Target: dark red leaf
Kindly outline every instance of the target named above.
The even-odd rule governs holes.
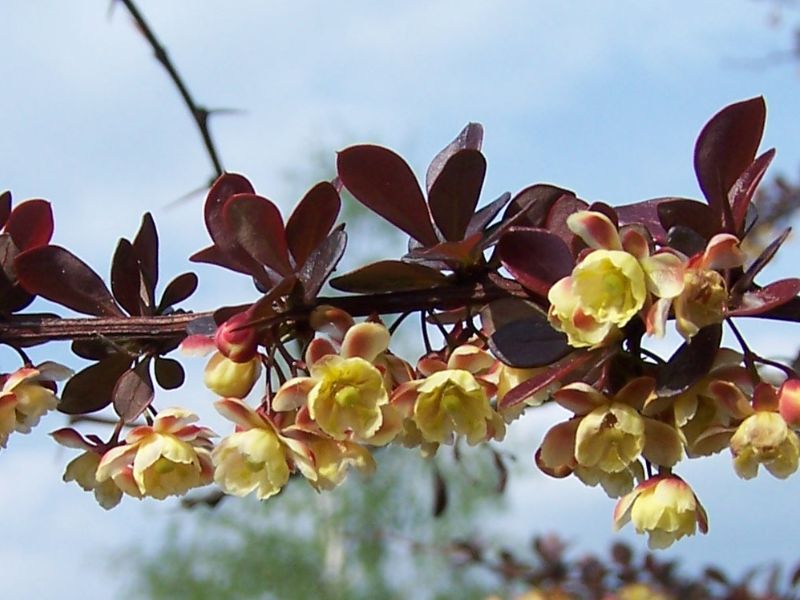
[[[260,263],[267,266],[283,276],[293,272],[289,257],[284,225],[280,212],[270,200],[254,194],[238,194],[229,198],[224,206],[223,215],[236,242],[253,258]]]
[[[111,289],[116,300],[130,315],[144,315],[143,308],[149,300],[141,297],[142,285],[142,277],[136,251],[130,242],[122,237],[119,241],[112,260],[111,277]]]
[[[117,382],[112,393],[114,409],[119,416],[127,423],[133,422],[151,403],[154,397],[154,389],[150,375],[150,359],[145,359],[138,363],[135,367],[124,372]]]
[[[442,285],[447,282],[446,276],[436,270],[421,265],[393,260],[385,260],[366,265],[330,281],[331,286],[339,290],[357,293],[371,293],[428,289]]]
[[[464,236],[468,237],[474,234],[483,232],[495,218],[503,208],[507,205],[511,198],[510,193],[506,192],[495,200],[478,210],[471,218]]]
[[[691,229],[707,240],[720,231],[717,223],[715,222],[713,214],[709,206],[695,200],[677,198],[673,199],[662,199],[657,206],[658,217],[665,231],[677,226]]]
[[[16,268],[20,283],[26,290],[79,312],[97,316],[125,316],[117,305],[101,278],[86,264],[66,249],[58,246],[43,246],[21,253],[16,260]]]
[[[226,254],[234,244],[231,236],[223,221],[223,207],[226,200],[236,194],[254,194],[255,190],[246,178],[237,174],[225,173],[215,181],[208,193],[204,208],[204,215],[207,228],[213,241]]]
[[[119,354],[119,349],[111,342],[102,337],[95,339],[90,339],[74,340],[71,344],[71,349],[74,354],[88,360],[99,361],[116,354]]]
[[[429,193],[434,183],[439,176],[444,166],[453,155],[458,152],[465,149],[480,150],[482,145],[483,135],[483,127],[478,123],[468,123],[455,139],[436,155],[428,167],[426,175],[426,188]]]
[[[127,355],[121,354],[114,354],[82,370],[69,379],[62,392],[58,410],[66,414],[83,414],[100,410],[111,403],[114,388],[119,378],[129,367],[133,359]]]
[[[498,245],[498,254],[503,265],[517,281],[536,294],[545,297],[552,284],[571,273],[574,263],[572,253],[563,240],[554,234],[542,229],[528,228],[515,228],[503,235]]]
[[[325,238],[334,225],[340,211],[341,201],[339,194],[331,183],[321,182],[310,189],[295,208],[286,224],[286,238],[289,249],[298,267],[302,267],[310,254]]]
[[[193,254],[189,259],[191,262],[211,264],[225,268],[248,275],[251,274],[249,270],[239,263],[231,259],[228,255],[224,254],[218,246],[210,246]]]
[[[660,367],[657,378],[657,386],[656,393],[661,397],[670,397],[678,395],[686,390],[708,373],[713,364],[722,339],[722,324],[713,324],[703,328],[688,342],[683,343],[670,358],[667,363]]]
[[[433,228],[428,208],[413,172],[405,161],[392,151],[382,147],[369,145],[360,145],[347,148],[337,155],[337,168],[340,179],[357,200],[426,246],[435,245],[439,240]]]
[[[428,202],[433,219],[445,239],[449,241],[457,241],[463,239],[465,232],[477,205],[486,172],[486,162],[479,150],[467,149],[453,154],[445,164],[440,173],[430,188]]]
[[[164,291],[158,307],[158,312],[161,313],[168,307],[176,305],[190,297],[196,290],[198,283],[198,278],[193,272],[187,272],[175,277],[167,286]]]
[[[501,409],[507,409],[525,401],[541,390],[556,382],[565,385],[580,375],[584,374],[587,370],[599,366],[614,353],[614,349],[606,348],[592,350],[576,350],[555,363],[541,373],[527,380],[511,390],[503,397],[499,404]]]
[[[435,269],[439,268],[437,264],[443,265],[442,269],[473,265],[480,254],[479,243],[483,242],[481,233],[476,233],[466,239],[452,242],[443,242],[431,247],[417,247],[407,253],[402,259],[423,263],[427,266]]]
[[[667,236],[667,245],[671,248],[677,250],[687,256],[692,256],[705,250],[708,240],[693,229],[679,225],[675,225],[669,229]]]
[[[250,306],[236,307],[231,307],[223,320],[219,320],[223,315],[222,308],[215,311],[214,316],[217,322],[220,323],[240,312],[248,311],[248,315],[252,321],[257,321],[261,319],[269,318],[275,315],[274,302],[282,297],[291,295],[298,283],[298,278],[296,274],[292,274],[279,282],[258,300]]]
[[[316,248],[309,257],[298,274],[299,279],[302,283],[304,292],[304,300],[309,302],[315,299],[322,286],[333,271],[344,253],[347,241],[347,236],[344,230],[344,225],[340,225],[329,234],[325,241]]]
[[[561,195],[551,206],[546,216],[544,228],[556,235],[569,245],[575,237],[571,231],[567,226],[566,222],[568,217],[576,212],[587,209],[587,203],[571,195]]]
[[[777,281],[757,290],[744,293],[737,307],[728,311],[730,316],[755,316],[766,311],[776,308],[794,299],[800,292],[800,278],[790,278]]]
[[[11,212],[12,200],[12,196],[10,191],[5,191],[0,194],[0,229],[4,227],[9,217]]]
[[[179,362],[172,359],[161,357],[155,357],[154,370],[156,380],[161,388],[168,390],[175,389],[183,385],[185,378],[185,373],[183,368]]]
[[[19,251],[23,251],[43,246],[50,241],[54,228],[51,206],[49,202],[39,199],[24,201],[16,206],[11,212],[5,224],[5,231],[10,234]]]
[[[735,182],[730,190],[728,197],[732,208],[736,233],[740,234],[744,231],[748,209],[758,186],[775,155],[775,149],[770,149],[754,160]]]
[[[791,232],[791,228],[787,228],[774,240],[769,244],[736,282],[731,290],[733,295],[742,293],[750,288],[759,272],[770,262],[778,250],[788,237]]]
[[[552,328],[545,315],[532,313],[531,316],[501,325],[489,338],[489,346],[493,354],[504,363],[510,366],[520,368],[529,368],[549,365],[562,358],[573,349],[568,345],[566,335]]]
[[[737,180],[753,161],[762,137],[766,114],[766,107],[762,97],[758,97],[729,105],[713,116],[700,133],[695,148],[694,166],[699,183],[718,225],[723,223],[723,218],[730,214],[730,206],[728,202],[728,192]],[[730,223],[727,227],[732,228],[734,223]]]
[[[145,213],[139,230],[132,243],[133,248],[135,249],[148,298],[148,305],[152,307],[155,303],[155,290],[159,275],[158,255],[159,241],[155,223],[150,213]]]
[[[9,234],[3,232],[0,236],[0,313],[9,314],[23,309],[33,301],[34,297],[18,284],[15,265],[15,260],[19,251]]]
[[[516,221],[519,226],[542,227],[550,209],[555,202],[564,195],[575,198],[575,194],[568,190],[548,184],[536,184],[523,189],[517,193],[508,205],[503,218],[504,223],[519,213],[524,211],[525,215]]]

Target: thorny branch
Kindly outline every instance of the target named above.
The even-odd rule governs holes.
[[[200,132],[206,150],[213,165],[215,174],[212,180],[223,174],[224,170],[213,140],[208,126],[209,110],[201,106],[195,101],[183,79],[172,62],[165,48],[161,43],[138,8],[133,0],[121,0],[152,48],[156,58],[166,71],[177,88],[183,100],[190,112]]]
[[[25,346],[60,340],[76,340],[95,339],[101,336],[110,339],[135,339],[141,341],[163,340],[185,335],[189,324],[195,320],[212,317],[213,312],[200,312],[156,316],[79,318],[70,319],[48,316],[37,316],[15,315],[4,321],[0,321],[0,343]],[[520,286],[497,287],[492,285],[470,284],[455,284],[450,286],[424,290],[355,296],[319,297],[313,306],[300,306],[279,314],[261,323],[264,328],[285,321],[303,319],[315,306],[328,305],[342,309],[354,317],[371,315],[377,312],[381,314],[392,314],[414,311],[455,308],[466,305],[482,305],[499,298],[511,296],[527,298],[529,294]]]

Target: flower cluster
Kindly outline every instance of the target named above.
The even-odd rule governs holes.
[[[567,334],[570,345],[577,347],[596,346],[620,335],[620,329],[638,316],[644,320],[649,333],[663,335],[670,307],[674,306],[677,329],[688,340],[703,327],[723,320],[728,299],[726,283],[717,269],[741,266],[744,257],[738,247],[738,238],[729,234],[718,234],[711,239],[702,253],[688,257],[667,246],[653,253],[654,242],[647,231],[635,226],[627,226],[618,231],[614,223],[602,212],[580,211],[569,216],[566,222],[570,230],[589,247],[569,276],[561,279],[550,288],[548,298],[551,304],[548,316],[552,325]]]

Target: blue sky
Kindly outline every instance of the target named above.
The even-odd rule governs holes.
[[[694,139],[707,118],[728,103],[763,93],[769,112],[764,148],[779,148],[772,172],[796,173],[800,160],[800,123],[796,117],[800,84],[795,67],[750,68],[745,63],[791,44],[788,30],[769,27],[767,3],[741,0],[642,2],[408,1],[400,3],[352,2],[144,2],[140,4],[199,100],[210,107],[238,107],[244,114],[215,120],[213,128],[226,168],[248,174],[260,192],[290,209],[298,191],[286,172],[312,172],[320,150],[333,162],[334,150],[353,143],[378,141],[400,152],[421,175],[431,157],[469,121],[481,121],[486,129],[484,150],[489,162],[485,199],[540,181],[575,189],[584,198],[618,204],[664,195],[699,196],[691,165]],[[212,172],[195,129],[172,86],[121,8],[108,20],[106,1],[44,2],[5,0],[0,6],[0,33],[4,48],[0,68],[0,187],[11,189],[17,200],[42,196],[54,202],[57,242],[70,248],[105,275],[117,238],[134,234],[142,211],[153,211],[161,234],[164,276],[192,268],[200,274],[201,288],[189,306],[200,309],[254,298],[246,278],[187,264],[186,257],[206,244],[199,198],[167,211],[165,205],[203,183]],[[88,495],[59,481],[69,454],[56,448],[43,434],[64,424],[54,414],[30,436],[15,436],[0,456],[0,514],[5,515],[0,550],[6,597],[102,598],[112,596],[119,577],[108,569],[107,555],[129,543],[156,539],[168,521],[185,518],[175,503],[127,501],[107,514]],[[710,560],[732,567],[797,558],[791,541],[800,531],[782,515],[795,506],[800,480],[740,482],[724,456],[687,465],[679,471],[694,485],[710,513],[711,534],[679,543],[671,553],[694,565]],[[601,549],[609,544],[612,501],[571,481],[550,481],[532,469],[512,486],[513,513],[499,520],[512,536],[521,526],[566,532],[582,550]],[[771,354],[793,354],[798,343],[782,329],[749,322],[746,327],[756,346]],[[523,462],[529,458],[547,423],[562,417],[550,409],[512,434]],[[160,402],[188,404],[212,421],[211,395],[199,387],[188,387]],[[791,241],[771,273],[787,276],[796,245]],[[14,368],[12,354],[0,354],[4,371]],[[38,360],[52,357],[50,348],[32,352]],[[197,382],[202,366],[189,369]]]

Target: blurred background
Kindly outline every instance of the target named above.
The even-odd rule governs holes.
[[[778,147],[762,201],[774,224],[790,221],[800,158],[799,82],[794,27],[800,12],[791,2],[725,0],[643,3],[635,0],[558,2],[452,0],[375,3],[140,0],[138,4],[202,106],[239,111],[212,117],[211,129],[226,170],[247,174],[259,192],[288,210],[316,180],[332,177],[336,150],[355,143],[376,142],[398,151],[421,176],[431,158],[470,121],[483,122],[488,170],[483,201],[541,181],[572,189],[582,198],[620,204],[666,195],[701,197],[692,168],[694,140],[706,121],[728,103],[763,94],[769,116],[762,148]],[[76,486],[61,483],[62,468],[73,457],[44,434],[66,424],[63,415],[49,415],[30,436],[15,434],[0,455],[0,560],[4,598],[208,597],[285,598],[484,597],[493,591],[509,598],[523,588],[464,558],[472,546],[453,549],[452,540],[529,552],[533,537],[556,532],[574,557],[605,552],[614,541],[627,541],[637,552],[647,547],[645,538],[611,531],[612,499],[573,480],[550,480],[534,469],[531,458],[548,426],[565,415],[556,408],[544,408],[515,423],[500,450],[509,472],[504,494],[496,493],[504,476],[490,450],[468,452],[458,461],[445,452],[434,466],[411,451],[381,452],[377,479],[367,484],[354,475],[334,494],[316,495],[301,481],[267,504],[230,499],[215,507],[127,499],[107,513]],[[191,268],[200,276],[200,288],[184,307],[199,311],[258,297],[248,278],[186,261],[189,255],[208,244],[201,213],[204,189],[213,171],[192,118],[124,7],[104,1],[36,2],[5,0],[0,5],[0,81],[0,189],[11,189],[16,202],[37,196],[52,201],[56,219],[55,243],[69,248],[106,277],[118,237],[133,237],[144,211],[152,211],[160,233],[164,279]],[[693,486],[710,514],[710,534],[683,540],[659,555],[692,573],[713,562],[735,575],[752,566],[793,565],[800,559],[797,519],[798,475],[780,483],[766,474],[746,483],[734,475],[728,454],[684,464],[676,470]],[[351,206],[350,245],[343,267],[403,252],[402,236],[380,233]],[[173,393],[158,393],[157,406],[188,405],[221,434],[228,431],[201,382],[202,359],[184,359],[190,384]],[[741,326],[754,348],[769,356],[793,359],[798,347],[796,330],[754,320]],[[790,239],[763,279],[797,275],[797,242]],[[65,344],[31,349],[33,360],[55,359],[80,368]],[[416,359],[414,340],[394,345],[406,359]],[[0,371],[16,369],[16,356],[2,351]],[[32,309],[60,311],[42,300]]]

